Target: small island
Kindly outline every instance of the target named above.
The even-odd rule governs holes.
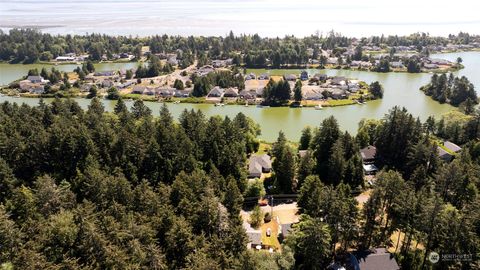
[[[471,114],[474,110],[475,105],[479,103],[477,95],[473,84],[465,76],[457,77],[450,73],[449,75],[443,74],[439,75],[435,74],[431,77],[430,83],[421,87],[420,90],[433,99],[441,103],[447,103],[456,107],[462,107],[466,114]]]

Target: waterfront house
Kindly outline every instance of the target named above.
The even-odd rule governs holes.
[[[258,80],[269,80],[270,78],[270,76],[266,73],[264,73],[258,76]]]
[[[333,89],[333,91],[331,93],[332,98],[335,99],[346,99],[347,97],[347,92],[345,90],[341,89],[340,89],[336,88],[338,89]]]
[[[101,72],[96,72],[95,71],[94,76],[98,76],[96,77],[100,76],[107,77],[116,75],[116,72],[114,71],[99,71]]]
[[[132,93],[135,94],[143,94],[147,87],[145,86],[140,85],[136,85],[132,90]]]
[[[390,66],[393,68],[404,68],[404,66],[402,62],[400,61],[392,61],[394,62],[390,62]]]
[[[208,94],[207,97],[218,97],[216,98],[222,97],[224,93],[224,89],[220,88],[219,86],[215,86]]]
[[[193,90],[175,90],[174,93],[174,97],[180,97],[184,98],[189,97],[192,91]]]
[[[39,76],[28,76],[26,80],[27,80],[32,83],[44,83],[45,81],[43,77]]]
[[[297,76],[293,74],[286,74],[285,76],[284,74],[284,79],[288,81],[295,81],[297,80]]]
[[[250,91],[244,90],[242,90],[241,92],[240,90],[239,97],[246,100],[255,99],[256,95],[256,92],[251,90]]]
[[[76,60],[76,58],[72,56],[59,56],[54,59],[58,62],[72,62]]]
[[[342,76],[335,76],[330,79],[330,83],[334,85],[338,85],[345,84],[346,78]]]
[[[174,88],[158,88],[157,90],[157,94],[162,97],[172,97],[175,93],[176,89]]]
[[[250,74],[246,75],[245,80],[255,80],[256,79],[256,75],[253,73],[248,73]]]
[[[323,81],[323,82],[327,80],[328,77],[327,74],[322,74],[318,73],[314,75],[313,78],[315,78],[319,81]]]
[[[234,98],[238,96],[238,88],[229,88],[225,90],[223,96],[225,97]]]
[[[270,172],[272,168],[272,164],[270,156],[266,154],[264,154],[259,156],[255,155],[252,155],[249,160],[249,178],[260,178],[262,173],[268,173]]]
[[[300,75],[300,79],[303,81],[304,81],[308,80],[309,76],[307,72],[308,71],[302,71]]]

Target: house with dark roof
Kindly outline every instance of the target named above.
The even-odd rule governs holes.
[[[452,160],[453,159],[453,155],[448,152],[441,147],[439,146],[437,146],[437,153],[440,159],[441,159],[448,162]]]
[[[297,80],[297,76],[293,74],[286,74],[285,76],[284,74],[284,79],[288,81],[295,81]]]
[[[258,76],[258,80],[269,80],[270,78],[270,76],[266,73],[264,73]]]
[[[266,173],[270,172],[272,168],[272,164],[270,156],[266,154],[265,154],[258,156],[256,155],[252,155],[249,160],[249,170],[248,168],[249,173],[248,177],[251,178],[260,178],[262,173]]]
[[[363,162],[365,164],[370,164],[375,163],[377,150],[375,146],[370,145],[360,150],[360,154]]]
[[[248,222],[244,221],[243,224],[247,237],[248,241],[247,243],[247,247],[252,248],[256,248],[257,245],[262,245],[261,238],[262,238],[262,234],[261,230],[255,229],[252,227],[251,226]]]
[[[240,90],[239,97],[246,100],[255,99],[256,95],[256,92],[251,90],[250,91],[246,90],[242,90],[241,92]]]
[[[400,268],[393,255],[384,248],[377,248],[368,250],[356,251],[349,253],[341,253],[336,255],[334,261],[325,269],[330,270],[399,270]]]
[[[309,79],[309,75],[308,75],[307,71],[303,70],[305,71],[302,71],[300,75],[300,79],[303,81],[305,81]]]
[[[369,175],[374,174],[378,171],[378,169],[375,165],[376,157],[377,150],[375,146],[370,145],[360,150],[360,154],[362,159],[363,165],[363,169],[365,173],[365,174]]]
[[[389,253],[385,248],[377,248],[375,249],[353,252],[353,255],[356,259],[351,261],[354,265],[354,269],[365,270],[399,270],[400,268],[393,255],[393,254]]]

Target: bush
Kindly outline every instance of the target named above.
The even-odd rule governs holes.
[[[271,216],[270,212],[267,212],[264,217],[264,222],[267,223],[271,221],[272,220],[272,216]]]

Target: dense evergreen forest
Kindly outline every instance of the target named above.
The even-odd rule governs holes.
[[[403,109],[395,107],[381,121],[371,120],[361,121],[357,137],[341,131],[335,118],[326,118],[317,129],[305,128],[298,149],[308,150],[304,158],[297,157],[296,150],[281,132],[269,152],[273,157],[273,175],[264,183],[268,193],[299,193],[298,204],[301,217],[280,251],[272,254],[247,250],[245,232],[239,215],[247,189],[246,174],[246,158],[259,149],[259,126],[240,113],[234,118],[206,117],[199,111],[184,111],[178,120],[173,119],[165,105],[157,118],[153,117],[150,109],[138,99],[129,111],[120,98],[113,113],[106,112],[99,100],[95,97],[86,111],[73,101],[57,99],[50,104],[42,102],[37,106],[19,105],[6,102],[0,105],[0,260],[17,269],[324,269],[333,259],[334,255],[351,248],[373,247],[387,245],[397,247],[396,256],[404,269],[419,269],[423,265],[435,268],[425,259],[430,250],[461,254],[478,254],[480,246],[480,178],[480,113],[474,113],[462,124],[431,118],[424,124]],[[364,186],[359,149],[369,144],[377,145],[379,159],[384,169],[379,175],[368,200],[361,209],[351,192]],[[449,164],[438,159],[433,137],[447,137],[451,130],[456,130],[454,141],[463,145],[464,151]],[[446,262],[441,267],[472,269],[479,267],[478,261]],[[389,236],[399,231],[406,236],[393,244]]]
[[[0,31],[0,60],[15,63],[31,63],[39,61],[48,61],[67,53],[84,54],[89,54],[92,60],[99,61],[104,54],[110,59],[113,54],[129,53],[139,58],[142,53],[142,46],[149,46],[151,53],[179,53],[180,59],[191,59],[195,55],[202,64],[208,59],[219,59],[232,58],[234,63],[244,62],[246,66],[251,67],[265,66],[268,58],[274,68],[284,65],[298,65],[307,63],[308,57],[307,48],[314,48],[313,55],[316,59],[319,55],[318,48],[334,50],[334,54],[341,53],[356,40],[331,31],[326,35],[313,35],[302,38],[291,36],[286,36],[282,38],[263,38],[257,35],[245,35],[235,36],[232,32],[224,37],[187,36],[189,37],[163,35],[150,37],[112,36],[93,34],[82,36],[74,35],[56,36],[40,32],[33,29],[11,29],[8,34]],[[423,33],[417,33],[407,36],[375,36],[360,39],[359,44],[395,46],[416,46],[420,52],[423,47],[428,45],[467,44],[479,40],[479,36],[472,36],[466,33],[444,37],[433,37]],[[354,55],[353,60],[361,60],[361,50],[358,55]]]
[[[431,96],[435,100],[441,103],[448,103],[454,106],[458,106],[463,105],[468,114],[472,113],[474,109],[474,105],[478,104],[478,98],[473,84],[464,76],[460,77],[455,77],[451,72],[450,75],[442,74],[440,75],[434,74],[431,79],[430,83],[422,87],[421,90],[425,92],[426,95]]]

